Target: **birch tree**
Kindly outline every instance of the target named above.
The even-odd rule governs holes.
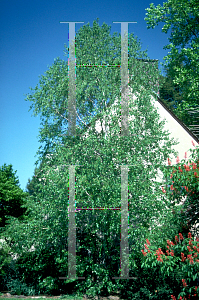
[[[38,151],[44,165],[38,175],[37,187],[38,193],[28,196],[28,207],[33,219],[22,224],[10,217],[10,224],[7,228],[7,235],[12,238],[12,248],[22,257],[34,243],[37,255],[41,258],[41,253],[47,249],[55,258],[54,275],[58,283],[58,276],[67,276],[68,264],[68,237],[69,222],[68,209],[69,165],[77,165],[75,169],[76,207],[88,209],[76,211],[77,241],[77,276],[85,276],[85,281],[77,282],[76,286],[81,291],[87,289],[88,293],[96,293],[105,290],[109,292],[115,289],[119,280],[114,281],[111,277],[119,276],[120,260],[120,245],[121,211],[107,209],[121,207],[121,170],[126,166],[128,170],[129,231],[130,277],[136,271],[135,258],[142,255],[141,250],[147,236],[155,243],[163,244],[177,229],[179,225],[171,212],[171,204],[162,192],[160,184],[155,181],[158,170],[163,171],[166,167],[162,164],[172,153],[177,154],[171,148],[176,142],[169,138],[169,133],[164,131],[164,124],[151,102],[151,96],[156,94],[157,88],[158,70],[154,65],[146,62],[147,54],[141,51],[140,44],[131,33],[129,37],[129,83],[132,93],[129,99],[129,136],[122,136],[120,130],[120,75],[119,68],[100,67],[92,68],[80,67],[77,71],[77,90],[76,112],[79,120],[76,137],[66,135],[68,117],[67,104],[67,62],[57,59],[40,80],[40,84],[27,97],[32,103],[35,115],[41,114],[42,124],[40,131],[40,142],[44,142],[45,146]],[[121,48],[121,36],[115,33],[111,38],[108,26],[104,24],[100,27],[95,21],[92,28],[87,25],[82,27],[76,35],[76,65],[90,64],[120,64]],[[97,119],[102,124],[105,119],[107,124],[104,129],[98,132],[95,126]],[[43,270],[44,262],[39,265],[34,265],[34,270]],[[92,210],[88,208],[104,208],[104,210]],[[114,104],[115,112],[110,111]]]

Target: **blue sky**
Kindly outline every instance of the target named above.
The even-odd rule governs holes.
[[[93,21],[99,18],[99,23],[101,27],[104,22],[111,26],[111,35],[115,32],[121,33],[121,25],[112,23],[122,21],[137,22],[137,24],[129,24],[128,29],[130,33],[134,33],[140,40],[142,44],[142,50],[148,49],[148,54],[151,59],[157,59],[163,63],[163,58],[168,52],[162,48],[168,43],[168,36],[161,31],[163,23],[154,29],[148,29],[144,20],[146,11],[151,2],[150,0],[134,1],[125,0],[121,1],[116,0],[106,1],[102,0],[98,2],[89,0],[79,1],[58,0],[54,1],[50,0],[16,0],[1,1],[0,17],[1,21],[0,26],[0,136],[0,167],[5,163],[13,165],[13,169],[17,171],[21,187],[24,191],[29,178],[32,178],[37,157],[35,157],[37,151],[40,145],[37,137],[39,132],[40,122],[40,118],[32,116],[32,111],[28,111],[31,103],[24,100],[26,94],[30,92],[30,87],[34,88],[39,81],[39,75],[42,75],[53,63],[55,58],[59,57],[67,61],[67,57],[64,54],[64,44],[68,44],[68,40],[69,24],[60,24],[60,21],[70,21],[85,22],[76,26],[76,32],[85,24],[89,23],[92,28]],[[156,5],[163,4],[163,1],[155,1],[152,2]]]

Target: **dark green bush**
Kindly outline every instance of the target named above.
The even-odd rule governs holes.
[[[106,254],[105,265],[97,263],[97,259],[92,252],[82,248],[78,253],[77,257],[77,276],[86,277],[85,281],[78,279],[74,281],[67,281],[58,278],[61,277],[67,277],[68,269],[68,255],[66,249],[58,250],[53,245],[49,244],[41,249],[37,249],[33,252],[29,252],[25,253],[16,260],[8,261],[3,267],[4,275],[2,277],[2,290],[9,290],[13,294],[35,295],[44,294],[52,295],[69,294],[86,294],[93,297],[96,295],[106,296],[115,291],[120,290],[122,299],[130,300],[139,299],[171,299],[171,295],[180,293],[180,281],[176,279],[175,274],[171,274],[169,278],[164,277],[160,272],[159,267],[155,267],[149,270],[141,267],[143,259],[142,254],[134,256],[136,267],[130,264],[130,277],[137,277],[137,279],[112,279],[112,277],[120,277],[119,269],[120,257],[116,250],[115,254],[112,248],[109,253]],[[110,262],[110,266],[106,265],[111,255],[113,263]]]
[[[6,247],[3,250],[2,248],[0,252],[1,256],[0,255],[1,259],[4,263],[2,263],[1,273],[0,280],[0,286],[1,290],[9,290],[11,294],[12,294],[21,295],[19,294],[28,295],[34,295],[36,292],[33,286],[27,286],[27,285],[22,278],[24,274],[20,274],[20,273],[17,267],[16,261],[12,259],[11,255],[7,254]]]
[[[18,279],[12,279],[7,283],[7,287],[11,294],[16,295],[20,295],[31,296],[36,294],[36,291],[34,287],[32,286],[27,286],[27,284],[23,282],[22,282]]]
[[[138,269],[130,271],[130,277],[139,277],[135,280],[131,279],[127,280],[123,280],[123,282],[120,288],[121,293],[121,297],[127,300],[146,299],[154,299],[161,300],[171,299],[171,295],[175,292],[175,294],[180,292],[179,285],[179,281],[173,276],[167,278],[162,275],[160,271],[159,267],[155,267],[149,270],[150,269],[141,268],[142,261],[142,257],[136,259],[136,264]]]
[[[18,258],[16,264],[18,270],[21,275],[23,274],[24,280],[27,285],[33,285],[38,294],[49,294],[56,295],[60,294],[60,291],[58,283],[59,272],[57,269],[57,265],[55,261],[56,259],[56,254],[52,248],[50,252],[48,248],[47,248],[40,251],[36,251],[24,253],[23,257]]]
[[[97,295],[106,296],[112,292],[118,290],[122,291],[120,297],[127,300],[142,299],[147,299],[150,295],[150,299],[171,299],[172,294],[180,292],[179,283],[174,276],[169,278],[164,278],[157,267],[150,270],[141,268],[142,260],[141,256],[136,259],[136,269],[130,268],[130,277],[139,277],[136,279],[124,279],[116,280],[111,278],[119,276],[119,269],[116,271],[110,272],[103,267],[103,265],[94,265],[93,269],[91,268],[92,262],[89,266],[89,258],[87,257],[82,265],[78,263],[84,257],[77,257],[77,276],[86,277],[86,280],[76,280],[72,282],[60,279],[58,277],[67,277],[67,253],[66,251],[62,257],[51,247],[51,252],[48,248],[38,251],[25,253],[15,261],[13,260],[4,267],[6,273],[3,278],[5,283],[3,289],[9,290],[13,294],[33,295],[46,294],[51,295],[70,294],[75,293],[80,295],[85,293],[89,296],[93,296]]]
[[[12,260],[11,254],[10,256],[9,253],[9,249],[6,247],[2,247],[0,250],[0,289],[3,290],[5,289],[5,282],[6,274],[10,273],[9,272],[9,266]]]

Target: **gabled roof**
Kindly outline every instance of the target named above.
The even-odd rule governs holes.
[[[186,130],[189,135],[199,144],[199,140],[195,134],[179,119],[166,105],[159,97],[160,96],[156,96],[156,99],[165,109],[184,129],[185,130]]]

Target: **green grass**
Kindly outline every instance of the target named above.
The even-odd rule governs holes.
[[[44,300],[49,298],[41,298],[43,297],[37,298],[30,298],[33,297],[37,297],[35,296],[26,296],[29,298],[25,298],[11,297],[13,298],[8,297],[0,297],[1,300],[23,300],[27,299],[28,300],[28,299],[35,300],[33,299],[38,300]],[[61,296],[58,298],[55,299],[73,300],[82,300],[83,296],[67,295],[63,295],[65,296]],[[1,292],[0,295],[1,296]],[[51,299],[53,299],[52,297]]]
[[[68,295],[67,295],[63,296],[65,297],[62,296],[58,299],[60,299],[73,300],[71,299],[78,300],[82,300],[83,296]]]
[[[34,298],[34,299],[30,297],[28,298],[19,298],[11,297],[13,298],[5,297],[1,297],[0,299],[5,300],[23,300],[27,299],[28,300],[28,299],[35,300],[33,299],[38,300],[45,300],[45,298]],[[69,295],[69,296],[62,298],[64,297],[55,298],[58,299],[73,300],[82,300],[83,296],[81,297],[77,296],[73,296]],[[46,299],[48,299],[47,297]],[[53,299],[52,297],[51,299]]]
[[[7,300],[5,299],[10,300],[20,300],[29,299],[33,300],[30,295],[30,298],[19,298],[11,297],[13,298],[5,297],[6,298],[2,297],[0,299]],[[36,300],[43,300],[46,298],[36,298]]]

